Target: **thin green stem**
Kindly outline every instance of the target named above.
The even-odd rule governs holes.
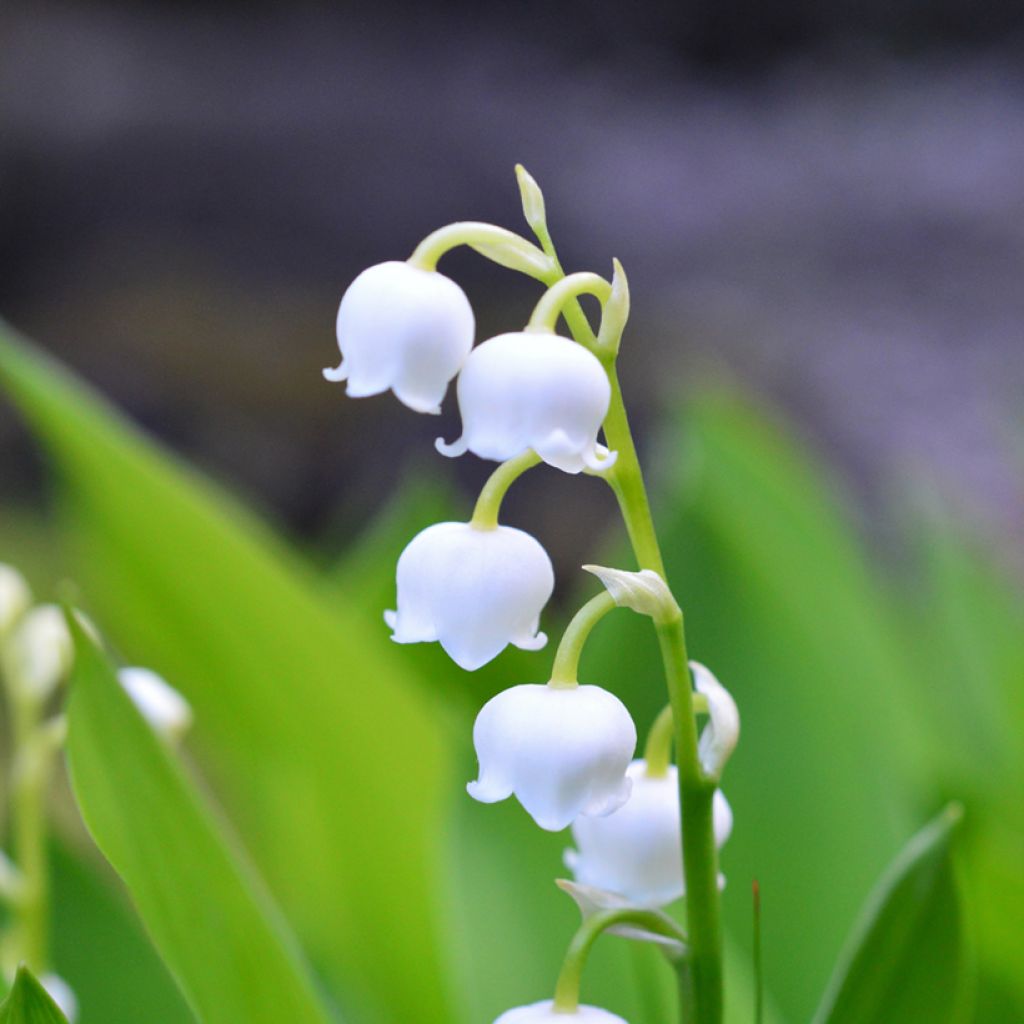
[[[653,778],[665,778],[671,759],[671,749],[675,726],[672,705],[668,704],[660,712],[648,733],[644,753],[647,776]]]
[[[535,245],[516,233],[489,223],[466,221],[452,223],[436,230],[420,242],[408,260],[411,265],[420,269],[434,271],[441,257],[453,249],[465,245],[496,261],[547,283],[553,273],[552,261]]]
[[[720,1024],[724,1012],[721,921],[717,855],[712,816],[714,784],[705,779],[699,763],[692,685],[687,662],[683,621],[681,614],[677,620],[656,625],[676,726],[676,745],[682,825],[683,864],[687,898],[686,902],[690,939],[690,956],[695,1002],[692,1019],[699,1024]]]
[[[501,504],[509,488],[522,474],[542,461],[534,451],[528,450],[520,455],[503,463],[493,472],[484,485],[476,503],[471,521],[472,526],[484,530],[497,528]]]
[[[704,777],[697,755],[697,738],[693,687],[689,673],[682,613],[672,621],[656,624],[669,695],[674,714],[683,840],[683,857],[687,896],[686,912],[690,945],[689,963],[681,987],[681,1019],[688,1024],[721,1024],[724,1008],[721,925],[717,857],[712,824],[713,787]],[[605,439],[610,449],[618,452],[618,459],[608,478],[616,496],[638,565],[666,576],[641,469],[612,356],[603,359],[611,386],[611,400],[604,426]],[[570,301],[562,310],[575,340],[592,349],[596,337],[578,301]]]
[[[652,933],[685,944],[685,936],[671,920],[658,912],[632,908],[623,908],[598,912],[585,918],[570,942],[556,986],[553,1008],[557,1013],[572,1013],[578,1009],[582,974],[590,951],[597,938],[608,928],[623,924],[633,925]]]
[[[554,331],[559,317],[566,303],[584,294],[595,295],[603,305],[611,295],[611,284],[599,275],[588,272],[580,272],[561,278],[546,291],[535,307],[528,324],[527,330],[545,330]]]
[[[562,637],[555,656],[550,684],[559,687],[571,687],[578,684],[578,666],[583,647],[589,634],[600,619],[617,606],[615,600],[609,592],[605,591],[585,603],[571,620]]]
[[[12,923],[5,941],[5,972],[9,973],[23,960],[34,972],[44,971],[48,963],[49,882],[47,872],[45,801],[53,758],[53,747],[44,740],[41,704],[35,697],[14,686],[9,686],[11,723],[11,817],[13,853],[18,872],[17,898],[12,907]]]

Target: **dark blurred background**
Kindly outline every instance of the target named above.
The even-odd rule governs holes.
[[[522,160],[546,189],[551,226],[569,268],[607,270],[618,255],[631,275],[635,313],[623,373],[642,430],[707,379],[734,378],[783,409],[822,453],[846,468],[865,525],[885,536],[881,501],[909,472],[948,484],[967,514],[996,535],[1024,539],[1024,499],[1019,490],[1020,400],[1024,383],[1024,14],[1011,0],[827,3],[780,0],[697,4],[581,2],[415,4],[381,0],[373,4],[5,3],[0,14],[0,311],[94,382],[145,425],[305,535],[349,535],[382,503],[402,466],[437,464],[425,441],[458,428],[450,407],[440,422],[408,413],[387,397],[352,403],[318,376],[336,357],[332,318],[343,287],[367,263],[405,256],[428,230],[453,219],[489,219],[520,227],[512,165]],[[523,322],[537,287],[460,252],[443,266],[464,283],[477,307],[481,335]],[[27,441],[7,414],[0,418],[0,503],[19,505],[41,480]],[[563,559],[577,564],[590,539],[571,524],[587,514],[592,491],[548,478],[512,499],[531,506],[538,486],[557,488],[547,529],[570,523]],[[451,471],[472,486],[485,470],[466,459]]]

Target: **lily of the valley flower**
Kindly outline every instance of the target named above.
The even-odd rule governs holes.
[[[740,721],[738,709],[734,699],[707,667],[696,661],[691,661],[690,665],[696,690],[705,696],[708,702],[709,721],[701,733],[698,753],[702,766],[709,777],[718,781],[738,742],[740,729]]]
[[[636,728],[626,708],[615,696],[599,687],[588,685],[566,687],[526,683],[501,692],[485,704],[475,721],[473,737],[479,764],[479,778],[466,787],[473,798],[489,804],[514,795],[542,829],[558,832],[582,815],[607,815],[619,808],[628,798],[631,784],[625,772],[636,745]]]
[[[183,696],[154,671],[140,667],[128,667],[120,669],[117,678],[140,712],[158,734],[171,741],[179,740],[192,724],[193,716],[191,707]]]
[[[39,982],[70,1024],[75,1024],[78,1017],[78,1002],[74,992],[66,981],[57,974],[51,972],[39,976]]]
[[[584,347],[551,332],[528,332],[502,334],[480,344],[469,356],[459,376],[457,391],[464,434],[450,445],[438,438],[438,451],[453,457],[469,451],[485,459],[506,461],[532,448],[546,463],[570,473],[611,468],[615,454],[599,455],[597,435],[610,404],[610,383],[598,359]]]
[[[628,1024],[624,1019],[608,1011],[592,1006],[581,1005],[571,1011],[555,1010],[553,1001],[549,1000],[508,1010],[496,1019],[494,1024]]]
[[[337,368],[323,370],[325,378],[331,381],[347,380],[346,394],[356,398],[378,394],[390,389],[407,406],[418,412],[438,413],[449,382],[456,376],[472,347],[475,325],[473,313],[466,295],[454,281],[436,271],[423,269],[400,261],[390,261],[367,268],[352,282],[341,300],[337,318],[337,337],[342,359]]]
[[[5,669],[9,677],[17,686],[36,700],[45,700],[69,672],[73,657],[73,643],[62,610],[55,605],[46,604],[33,607],[24,614],[11,633],[4,650]]]
[[[521,530],[504,526],[482,529],[467,523],[448,522],[432,525],[414,537],[400,556],[397,567],[397,610],[385,612],[385,620],[393,632],[392,639],[400,643],[439,641],[451,658],[464,669],[473,671],[493,659],[510,643],[527,650],[537,650],[546,643],[546,636],[538,631],[540,614],[554,588],[554,575],[550,558],[536,539]]]
[[[8,632],[28,609],[31,604],[31,591],[22,574],[11,566],[0,563],[0,639]]]
[[[578,849],[565,851],[565,863],[580,883],[621,894],[634,904],[647,907],[661,907],[684,895],[677,769],[671,765],[665,775],[655,778],[646,774],[646,762],[638,759],[630,765],[627,774],[632,782],[630,799],[614,813],[602,818],[580,817],[573,824],[573,833]],[[720,848],[731,834],[733,819],[728,802],[719,789],[713,797],[713,825],[716,845]]]

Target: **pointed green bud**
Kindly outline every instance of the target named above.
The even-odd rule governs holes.
[[[602,316],[597,342],[597,347],[602,356],[606,354],[613,357],[617,354],[630,311],[630,299],[628,283],[624,270],[618,259],[613,259],[614,272],[611,283],[611,295],[603,307]]]
[[[546,214],[544,197],[539,185],[522,164],[517,164],[515,169],[520,191],[525,220],[538,237],[542,239],[547,236]]]
[[[597,576],[619,606],[627,607],[641,614],[649,616],[657,623],[671,622],[680,616],[680,610],[667,584],[658,573],[648,569],[634,572],[593,565],[583,565],[583,569]]]

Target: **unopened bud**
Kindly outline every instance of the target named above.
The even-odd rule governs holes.
[[[627,607],[637,612],[651,617],[656,622],[667,622],[679,616],[679,608],[667,584],[659,574],[648,569],[635,572],[594,565],[583,565],[583,569],[597,576],[619,606]]]
[[[0,563],[0,640],[10,631],[31,605],[31,591],[22,574],[11,566]]]

